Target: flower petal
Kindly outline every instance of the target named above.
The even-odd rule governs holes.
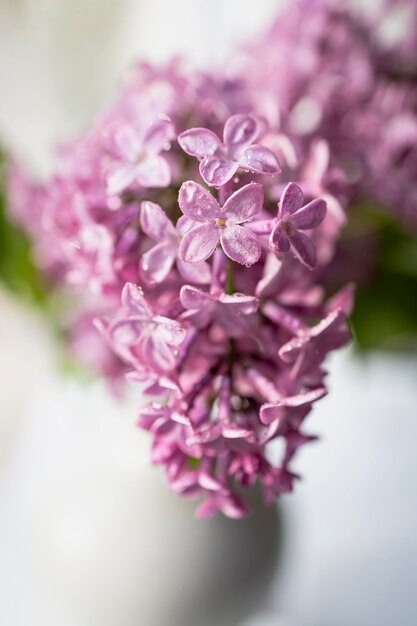
[[[212,156],[221,145],[220,140],[215,133],[205,128],[192,128],[180,134],[178,138],[178,142],[183,150],[189,155],[199,157]]]
[[[151,367],[156,370],[169,371],[175,366],[175,357],[171,349],[168,345],[158,333],[159,332],[153,332],[148,334],[142,339],[141,346],[141,355],[145,362]]]
[[[210,294],[190,285],[186,285],[181,288],[180,295],[180,299],[182,306],[186,309],[196,309],[205,308],[212,305],[213,299]]]
[[[263,186],[258,183],[249,183],[232,194],[228,199],[223,207],[223,211],[226,216],[232,218],[235,223],[242,223],[251,219],[262,209],[264,198]]]
[[[320,186],[325,175],[329,168],[330,156],[328,143],[324,140],[320,139],[315,141],[312,146],[308,159],[303,171],[303,179],[314,185]]]
[[[198,222],[213,221],[220,213],[220,206],[210,193],[200,185],[192,181],[187,181],[182,184],[179,192],[178,201],[181,210],[186,216]]]
[[[323,387],[318,387],[318,388],[301,393],[297,395],[292,396],[288,396],[282,399],[282,401],[277,404],[287,407],[298,407],[315,402],[316,401],[326,395],[327,395],[327,390]]]
[[[137,318],[129,317],[123,317],[111,322],[107,330],[109,336],[114,345],[119,347],[134,346],[140,340],[143,332],[148,326],[149,322],[147,320],[142,321]]]
[[[150,155],[157,155],[163,150],[169,147],[170,142],[174,138],[175,134],[173,124],[167,120],[160,120],[154,124],[146,131],[143,142],[146,153]]]
[[[230,493],[226,494],[221,494],[217,493],[208,498],[201,504],[197,510],[196,515],[197,519],[204,519],[211,518],[219,512],[221,512],[226,516],[233,519],[240,519],[246,516],[248,511],[242,501],[235,495]]]
[[[238,169],[239,165],[236,161],[230,160],[215,156],[210,156],[203,159],[200,164],[199,171],[204,181],[211,186],[219,187],[227,183],[234,175]]]
[[[274,226],[274,227],[269,238],[269,247],[271,251],[275,252],[287,253],[290,249],[290,244],[287,236],[282,230],[281,224],[279,223]]]
[[[114,145],[118,155],[123,158],[133,163],[136,161],[137,157],[141,150],[141,145],[139,139],[139,132],[131,126],[126,124],[119,127],[116,131],[114,137]]]
[[[187,263],[178,258],[177,261],[177,267],[179,272],[184,279],[188,282],[199,284],[209,284],[211,281],[211,272],[209,264],[204,261],[196,263]]]
[[[160,156],[149,156],[143,160],[143,161],[136,165],[136,181],[143,187],[154,187],[156,188],[165,187],[169,185],[171,181],[171,171],[168,163],[166,159]]]
[[[308,236],[302,233],[297,231],[289,237],[292,252],[297,259],[304,264],[307,268],[312,269],[316,266],[316,252],[314,244]]]
[[[328,316],[311,329],[311,335],[319,340],[321,349],[327,352],[341,347],[349,341],[350,337],[350,333],[348,325],[346,321],[346,316],[342,309],[337,309],[326,315]]]
[[[316,228],[323,220],[326,214],[326,202],[321,199],[314,199],[306,205],[295,212],[292,217],[291,221],[299,230],[306,230]]]
[[[218,300],[223,304],[236,315],[248,315],[256,312],[258,307],[258,299],[253,296],[249,296],[244,294],[238,293],[232,294],[222,294]]]
[[[185,215],[181,215],[177,221],[176,225],[176,229],[179,234],[183,236],[184,235],[193,228],[194,228],[200,224],[196,221],[191,219]]]
[[[117,195],[132,185],[135,179],[136,171],[135,165],[128,163],[116,162],[111,167],[107,175],[107,190],[110,195]]]
[[[259,416],[261,423],[268,426],[275,422],[277,429],[279,425],[279,421],[284,417],[285,411],[282,405],[274,403],[266,403],[261,406]]]
[[[156,316],[153,321],[158,324],[158,331],[159,335],[168,345],[176,347],[180,345],[184,341],[186,333],[186,328],[176,321],[166,317],[162,316]]]
[[[239,163],[242,168],[250,170],[254,172],[266,175],[275,175],[280,172],[280,168],[278,160],[274,152],[265,146],[256,144],[248,147],[239,158]]]
[[[232,308],[232,311],[226,306],[218,306],[216,312],[215,320],[228,336],[232,338],[237,338],[247,336],[249,332],[247,321],[243,315],[236,315]]]
[[[176,232],[174,226],[163,209],[158,204],[148,201],[144,201],[141,203],[140,216],[140,221],[141,227],[145,234],[152,239],[160,243],[170,237],[176,237]]]
[[[162,242],[155,246],[143,255],[140,264],[141,274],[144,280],[149,284],[162,282],[166,278],[170,271],[175,260],[176,254],[176,248],[169,242]]]
[[[182,260],[190,263],[194,263],[204,261],[211,256],[215,249],[219,240],[219,231],[213,224],[207,223],[190,230],[182,239],[179,250],[179,255]]]
[[[293,213],[302,207],[304,200],[303,193],[301,189],[297,184],[293,183],[289,183],[285,188],[281,196],[279,204],[279,210],[278,215],[281,219]]]
[[[349,283],[334,294],[327,303],[326,310],[330,312],[335,310],[340,309],[348,316],[352,313],[353,309],[356,286],[354,283]]]
[[[235,225],[224,228],[221,232],[220,237],[221,244],[226,255],[233,260],[243,265],[249,266],[254,264],[259,260],[261,253],[261,246],[256,235],[251,232],[242,226]]]
[[[121,297],[122,306],[132,314],[145,320],[151,318],[153,313],[145,299],[142,289],[131,283],[126,283],[122,290]]]
[[[243,148],[254,142],[259,133],[259,128],[257,120],[253,116],[244,114],[237,114],[230,117],[225,123],[223,137],[225,145],[232,148]]]

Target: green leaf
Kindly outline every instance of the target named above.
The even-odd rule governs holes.
[[[48,289],[45,280],[37,269],[33,259],[30,242],[22,230],[11,222],[7,214],[5,192],[5,185],[6,167],[4,158],[0,153],[0,280],[10,289],[18,295],[33,303],[44,304],[48,294]]]

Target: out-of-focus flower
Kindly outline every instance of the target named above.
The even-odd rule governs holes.
[[[180,273],[184,279],[194,283],[202,284],[209,283],[211,276],[210,267],[204,261],[199,263],[191,264],[184,262],[178,255],[182,234],[194,226],[195,224],[186,218],[180,218],[177,223],[177,227],[174,226],[160,206],[150,201],[144,201],[141,206],[140,222],[143,232],[151,239],[159,243],[143,255],[140,264],[143,277],[148,284],[159,283],[166,278],[175,262]]]
[[[131,126],[123,125],[115,131],[112,143],[114,156],[108,168],[107,176],[108,190],[110,194],[117,194],[121,192],[135,184],[144,187],[165,187],[169,185],[171,180],[171,173],[168,161],[159,153],[169,148],[170,141],[175,137],[172,125],[166,118],[157,122],[142,132]]]
[[[346,344],[349,337],[349,332],[346,326],[345,319],[345,315],[340,308],[328,314],[320,323],[311,328],[300,329],[295,337],[281,347],[279,353],[281,358],[287,363],[292,365],[296,364],[299,371],[303,370],[306,371],[322,362],[324,355],[333,350],[337,349]]]
[[[125,314],[107,324],[102,320],[97,321],[98,326],[106,335],[120,357],[133,365],[137,363],[141,366],[149,366],[161,372],[172,369],[175,364],[175,357],[177,349],[184,339],[186,332],[183,326],[174,320],[156,314],[145,300],[142,290],[127,282],[122,292],[122,304],[124,308]]]
[[[326,215],[326,203],[321,199],[315,199],[304,206],[304,197],[301,188],[294,183],[289,183],[284,191],[280,200],[277,219],[276,223],[271,232],[269,242],[270,249],[274,252],[287,254],[290,250],[307,268],[312,269],[316,264],[316,253],[314,245],[310,238],[301,231],[314,229],[320,225]]]
[[[235,337],[240,335],[247,330],[247,326],[242,321],[242,317],[255,313],[258,307],[258,301],[256,297],[237,293],[231,294],[219,293],[215,295],[200,290],[194,287],[185,285],[181,289],[180,295],[181,303],[186,310],[181,319],[190,321],[198,328],[203,328],[208,326],[212,322],[217,322],[230,337]]]

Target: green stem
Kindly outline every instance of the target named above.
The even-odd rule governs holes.
[[[226,294],[231,295],[236,292],[235,291],[233,277],[233,267],[232,262],[229,258],[228,261],[226,271]]]

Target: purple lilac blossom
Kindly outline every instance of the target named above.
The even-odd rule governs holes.
[[[215,133],[205,128],[193,128],[180,134],[178,141],[183,150],[188,154],[200,158],[200,174],[207,184],[219,187],[231,180],[240,167],[251,172],[267,175],[276,175],[280,170],[277,156],[266,146],[253,143],[258,138],[260,130],[258,121],[251,115],[237,114],[230,117],[225,124],[223,134],[223,144]]]
[[[344,218],[347,196],[344,185],[335,184],[337,169],[330,144],[326,160],[313,155],[313,141],[277,127],[260,110],[245,77],[226,78],[220,73],[185,72],[177,61],[159,70],[143,63],[131,69],[116,101],[102,113],[89,131],[59,152],[56,171],[45,182],[33,183],[16,164],[10,174],[10,212],[34,240],[36,260],[59,290],[72,295],[74,305],[69,332],[75,352],[119,388],[125,377],[150,399],[138,409],[138,426],[150,433],[153,462],[163,466],[172,491],[199,500],[197,515],[204,518],[219,512],[236,519],[248,513],[247,489],[260,488],[267,504],[292,489],[297,477],[291,469],[292,459],[302,445],[314,440],[303,425],[313,406],[326,392],[324,362],[327,353],[344,345],[349,339],[343,296],[327,304],[317,275],[329,265],[343,219],[335,219],[330,208],[324,218],[324,206],[331,197]],[[299,254],[273,254],[268,240],[273,229],[285,236]],[[297,238],[306,227],[317,253],[315,272],[310,271],[313,255],[300,253]],[[270,460],[269,445],[278,438],[285,444],[282,458],[274,463]],[[320,176],[306,178],[313,157],[319,161]],[[185,156],[183,148],[200,158],[200,174],[195,161]],[[295,190],[296,201],[290,202],[288,189]],[[216,169],[213,159],[218,159],[223,165]],[[283,165],[279,173],[278,155]]]
[[[314,244],[308,236],[300,231],[311,230],[318,227],[324,219],[326,212],[326,203],[321,199],[316,199],[303,206],[304,198],[301,188],[294,183],[289,183],[285,189],[280,200],[277,218],[270,235],[270,249],[274,252],[287,254],[289,251],[307,267],[311,269],[316,265],[316,253]]]
[[[219,241],[225,254],[231,259],[241,264],[249,266],[257,262],[261,254],[261,247],[255,234],[241,225],[250,221],[262,210],[264,195],[262,184],[256,183],[251,183],[240,188],[230,196],[222,207],[218,203],[209,192],[199,185],[192,181],[187,181],[181,186],[178,201],[180,207],[185,216],[201,224],[190,230],[182,239],[179,253],[182,260],[191,263],[204,261],[211,256]]]

